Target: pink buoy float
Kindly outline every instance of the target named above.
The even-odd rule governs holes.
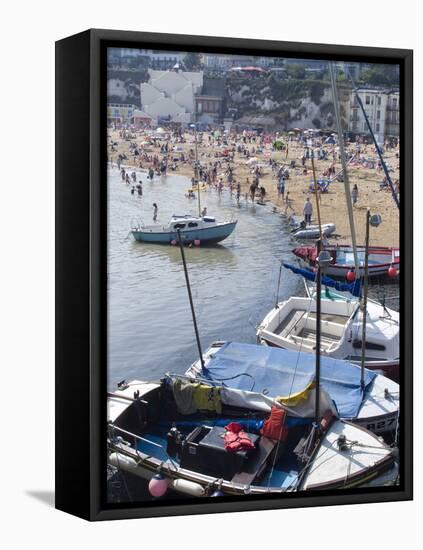
[[[151,496],[156,497],[161,497],[165,495],[167,491],[168,487],[168,482],[166,478],[161,474],[156,474],[150,481],[148,485],[149,493],[150,491]]]

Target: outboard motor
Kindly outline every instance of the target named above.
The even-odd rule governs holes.
[[[182,442],[183,436],[174,425],[167,434],[167,453],[171,458],[175,458],[176,456],[180,454],[180,447]]]

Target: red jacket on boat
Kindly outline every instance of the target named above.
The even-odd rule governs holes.
[[[235,422],[232,422],[225,427],[226,431],[224,438],[224,446],[226,451],[231,452],[236,452],[244,450],[248,450],[254,448],[254,445],[241,425]]]
[[[261,435],[262,435],[271,439],[285,441],[287,437],[288,433],[288,429],[284,426],[285,416],[285,412],[283,409],[279,408],[273,406],[270,414],[269,418],[265,421],[261,430]]]

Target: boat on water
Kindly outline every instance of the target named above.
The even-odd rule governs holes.
[[[214,244],[222,241],[232,234],[237,224],[237,220],[218,222],[215,217],[209,216],[173,215],[168,225],[155,224],[146,226],[139,222],[136,226],[132,228],[131,232],[135,240],[142,242],[166,244],[176,243],[179,229],[183,243],[188,244],[199,242],[196,244]]]
[[[316,313],[317,305],[315,297],[292,297],[277,304],[265,317],[257,329],[257,342],[290,350],[315,353],[317,327],[316,322]],[[321,354],[326,357],[345,360],[360,365],[362,350],[362,333],[363,313],[358,299],[332,296],[328,298],[322,297],[321,302]],[[399,341],[400,335],[399,313],[372,300],[368,300],[367,305],[365,353],[365,368],[378,372],[391,379],[398,380],[400,359]]]
[[[320,237],[320,226],[317,224],[308,224],[303,220],[295,216],[291,216],[289,220],[289,225],[291,228],[291,235],[299,239],[316,239]],[[335,224],[331,223],[327,223],[321,225],[321,231],[323,236],[327,237],[331,235],[335,232],[336,228]]]
[[[265,389],[265,396],[275,399],[288,394],[293,383],[300,384],[300,380],[307,381],[313,380],[315,369],[314,357],[307,353],[251,344],[228,342],[215,342],[204,352],[204,368],[199,360],[193,364],[185,374],[190,377],[197,378],[218,384],[223,380],[226,387],[243,392],[248,391],[253,386],[252,381]],[[361,376],[360,367],[351,363],[326,357],[321,357],[320,385],[334,402],[340,420],[348,420],[377,434],[395,431],[397,426],[399,407],[399,384],[381,375],[366,369],[364,379],[364,389],[361,388]],[[254,385],[254,392],[258,391]]]
[[[392,266],[398,273],[400,266],[400,249],[396,247],[387,247],[369,246],[368,253],[368,277],[388,275],[388,271]],[[333,277],[345,278],[349,271],[355,271],[353,247],[348,245],[333,245],[324,247],[330,253],[332,260],[330,264],[326,270],[326,274]],[[318,254],[317,246],[301,246],[292,251],[295,255],[303,261],[307,267],[315,268]],[[365,269],[365,258],[366,250],[365,246],[358,246],[357,251],[359,275],[363,278]]]
[[[199,380],[179,375],[168,375],[159,382],[123,381],[116,390],[108,394],[108,464],[121,470],[148,480],[159,478],[166,488],[180,494],[197,497],[232,495],[263,495],[337,488],[364,487],[371,483],[396,483],[398,472],[395,451],[374,434],[364,428],[338,418],[335,405],[322,388],[319,393],[321,419],[318,423],[314,422],[316,392],[310,379],[299,377],[293,386],[292,399],[279,400],[265,394],[265,388],[258,378],[244,391],[203,379]],[[267,369],[259,371],[264,375]]]

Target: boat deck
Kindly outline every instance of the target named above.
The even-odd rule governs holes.
[[[347,323],[350,317],[345,315],[334,314],[330,314],[322,313],[321,316],[321,320],[324,321],[332,322],[343,326]],[[311,312],[308,316],[315,319],[316,318],[316,314],[315,312]]]
[[[294,435],[293,439],[284,444],[284,453],[279,452],[282,456],[276,461],[270,458],[275,449],[275,442],[264,437],[260,439],[257,451],[252,460],[244,465],[243,469],[232,478],[233,483],[242,483],[262,486],[286,488],[296,481],[298,474],[298,464],[292,450],[297,442],[298,436]],[[171,426],[171,424],[165,426],[161,426],[143,433],[143,441],[138,442],[137,450],[166,462],[170,458],[166,452],[167,442],[166,435]],[[178,422],[177,426],[185,436],[193,427],[182,427]],[[294,432],[305,431],[309,428],[305,426],[293,428]],[[181,461],[176,457],[172,457],[173,462],[179,465]],[[207,425],[213,425],[212,419],[207,419]]]
[[[295,309],[291,311],[282,321],[275,330],[274,333],[283,337],[288,337],[300,322],[306,314],[306,310]],[[336,314],[331,314],[321,313],[321,319],[323,323],[325,321],[334,323],[345,326],[349,319],[349,316],[340,315]],[[316,312],[308,312],[307,317],[312,319],[316,319]]]
[[[306,312],[305,310],[292,310],[282,321],[278,326],[273,332],[278,335],[282,337],[288,337],[291,332],[302,319]]]
[[[315,328],[307,327],[303,326],[295,335],[294,330],[307,319],[316,319],[316,312],[309,313],[304,310],[292,310],[279,325],[274,332],[276,334],[284,338],[313,347],[316,339],[316,332]],[[322,313],[321,318],[322,322],[330,322],[344,327],[349,320],[349,316],[329,313]],[[325,332],[324,327],[322,327],[321,336],[321,345],[324,350],[329,347],[334,343],[338,342],[341,338],[337,335],[329,332]]]

